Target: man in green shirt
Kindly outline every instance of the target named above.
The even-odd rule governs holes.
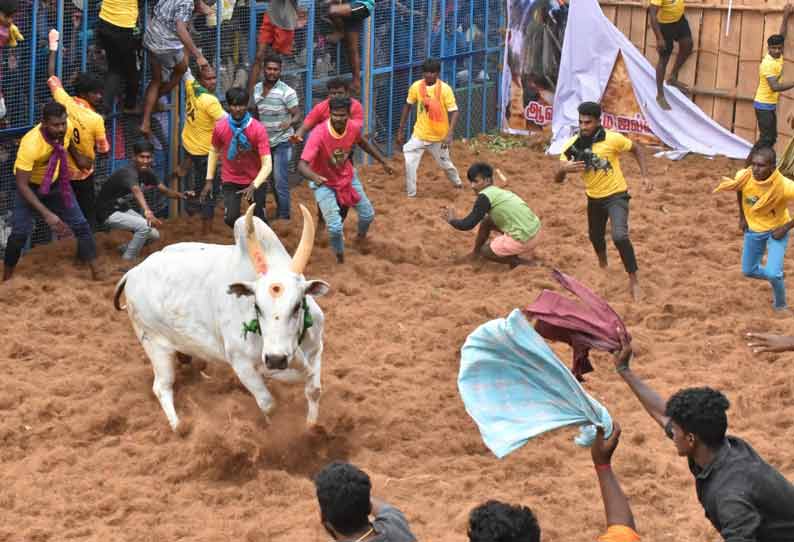
[[[521,198],[512,192],[493,186],[493,168],[487,163],[479,162],[472,165],[467,173],[472,189],[478,195],[472,210],[466,218],[456,219],[454,208],[446,207],[442,210],[442,217],[456,229],[466,231],[480,224],[472,256],[481,256],[488,260],[507,264],[512,268],[522,265],[536,265],[536,261],[531,258],[523,258],[522,255],[532,256],[541,224],[538,218]],[[492,231],[500,233],[487,244]]]

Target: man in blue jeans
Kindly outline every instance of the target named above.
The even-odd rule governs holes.
[[[374,210],[364,191],[363,187],[349,158],[354,146],[358,146],[382,164],[387,174],[393,175],[394,171],[377,149],[361,136],[361,124],[349,121],[351,101],[348,97],[330,99],[330,119],[313,130],[305,146],[298,165],[298,171],[303,177],[308,178],[316,200],[328,229],[331,246],[339,263],[344,263],[343,217],[349,208],[354,207],[358,215],[358,232],[356,243],[361,251],[366,253],[366,235],[370,225],[374,218]]]
[[[264,81],[255,83],[253,98],[259,120],[267,131],[273,164],[272,169],[273,186],[277,204],[277,219],[290,220],[290,191],[288,181],[288,168],[292,155],[292,145],[290,139],[294,133],[294,127],[300,125],[301,117],[297,93],[280,79],[282,66],[281,58],[269,56],[263,60]]]
[[[776,153],[771,147],[758,147],[753,150],[750,157],[750,167],[739,171],[733,179],[725,179],[714,191],[733,190],[737,192],[740,228],[744,233],[744,244],[742,256],[742,271],[745,276],[769,281],[773,289],[775,311],[787,308],[783,268],[783,263],[790,230],[794,225],[787,207],[788,203],[794,199],[794,182],[784,177],[776,167]],[[766,265],[760,265],[766,251],[767,255]]]

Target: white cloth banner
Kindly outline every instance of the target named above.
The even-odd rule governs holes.
[[[553,107],[552,140],[548,154],[559,154],[564,143],[578,128],[578,105],[584,101],[600,101],[609,81],[618,53],[622,52],[637,101],[645,118],[653,133],[680,156],[683,151],[711,156],[721,155],[744,160],[752,147],[749,143],[719,125],[677,89],[669,86],[665,86],[665,94],[672,110],[664,111],[656,103],[655,69],[635,46],[604,15],[596,0],[572,0],[564,40],[558,80]]]

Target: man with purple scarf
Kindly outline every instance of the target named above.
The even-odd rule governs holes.
[[[90,226],[76,202],[70,183],[71,178],[67,162],[67,152],[71,155],[78,167],[89,168],[91,163],[71,146],[71,136],[73,129],[68,120],[65,106],[51,101],[43,107],[42,122],[26,134],[21,141],[14,167],[17,189],[14,200],[12,229],[5,251],[3,281],[10,279],[19,260],[24,246],[33,229],[35,215],[39,214],[59,237],[68,236],[70,228],[77,239],[78,247],[78,258],[89,266],[93,280],[99,279],[96,264],[96,246]]]

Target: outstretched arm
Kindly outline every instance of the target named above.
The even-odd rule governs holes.
[[[395,142],[399,145],[403,144],[405,140],[405,129],[408,118],[412,108],[412,104],[405,103],[403,107],[400,119],[399,127],[395,138]]]
[[[615,354],[613,360],[617,371],[638,399],[646,411],[651,417],[655,421],[664,429],[667,425],[670,419],[665,414],[666,402],[660,395],[651,388],[638,376],[631,371],[629,365],[633,352],[630,343],[621,338],[621,350]]]
[[[191,36],[186,23],[184,21],[178,20],[176,23],[176,33],[182,43],[189,54],[195,58],[200,69],[209,64],[195,44]]]
[[[591,448],[591,455],[598,479],[608,527],[615,526],[625,526],[635,530],[635,523],[628,499],[623,491],[618,479],[611,467],[611,458],[618,444],[621,432],[620,426],[614,422],[612,434],[609,439],[605,439],[603,428],[598,428],[596,439]]]
[[[779,34],[786,38],[789,18],[792,12],[792,8],[793,8],[792,4],[788,3],[784,7],[783,12],[783,16],[780,29]]]
[[[368,154],[377,160],[384,168],[387,174],[392,175],[394,174],[394,171],[376,147],[363,137],[360,137],[358,141],[357,140],[357,145]]]
[[[300,160],[298,163],[297,169],[301,176],[308,179],[312,181],[316,184],[321,185],[325,183],[327,179],[313,171],[305,160]]]

